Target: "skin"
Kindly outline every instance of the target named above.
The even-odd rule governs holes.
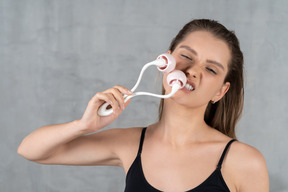
[[[228,71],[228,62],[230,58],[229,48],[223,41],[216,38],[207,32],[198,31],[190,34],[176,47],[172,54],[176,60],[176,69],[181,70],[186,74],[189,83],[194,83],[196,89],[192,92],[184,89],[180,90],[172,97],[165,100],[162,120],[152,125],[148,126],[141,156],[143,169],[147,181],[154,187],[160,190],[169,192],[186,191],[198,186],[214,171],[224,148],[231,138],[208,126],[204,121],[204,113],[208,103],[212,101],[219,101],[229,89],[231,83],[223,81]],[[129,90],[120,86],[116,86],[103,92],[97,93],[90,101],[82,118],[69,123],[41,127],[26,137],[18,148],[18,153],[29,160],[45,164],[92,165],[107,165],[122,166],[127,173],[137,154],[141,131],[141,128],[117,129],[99,131],[117,118],[129,103],[124,104],[121,93],[130,95]],[[261,153],[253,147],[237,141],[232,144],[224,160],[221,171],[227,185],[232,192],[262,192],[269,191],[268,173],[265,161]],[[104,102],[108,102],[112,105],[114,112],[110,117],[99,117],[96,112]],[[171,89],[166,82],[167,75],[163,75],[163,85],[168,94]],[[82,136],[96,131],[100,132],[87,136]]]

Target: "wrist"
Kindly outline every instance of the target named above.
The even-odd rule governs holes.
[[[71,122],[73,126],[73,128],[77,129],[79,133],[79,135],[83,135],[88,134],[86,127],[84,126],[81,120],[75,120]]]

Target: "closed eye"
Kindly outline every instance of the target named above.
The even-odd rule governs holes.
[[[216,75],[217,73],[212,69],[208,67],[206,67],[206,70],[211,73]]]
[[[192,57],[191,59],[190,57],[183,54],[181,54],[181,56],[187,59],[192,61]]]

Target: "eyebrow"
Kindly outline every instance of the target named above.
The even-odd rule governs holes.
[[[207,60],[207,63],[215,64],[216,65],[222,69],[224,72],[224,66],[220,63],[213,60]]]
[[[181,45],[183,46],[180,46],[180,48],[183,48],[191,52],[197,56],[198,55],[196,51],[190,47],[185,45]]]
[[[195,55],[197,56],[198,55],[196,51],[190,47],[185,45],[181,45],[183,46],[180,46],[180,48],[183,48],[189,51]],[[224,72],[224,66],[220,63],[216,61],[212,60],[207,60],[207,63],[215,64],[216,65],[222,69]]]

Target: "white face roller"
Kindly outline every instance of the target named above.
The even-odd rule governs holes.
[[[171,54],[165,53],[158,56],[157,59],[143,66],[137,81],[133,88],[131,90],[133,94],[128,96],[124,95],[125,102],[132,98],[133,97],[137,96],[142,95],[152,96],[160,98],[168,98],[175,94],[177,91],[185,86],[187,80],[186,76],[182,71],[178,70],[174,70],[176,65],[176,63],[175,59]],[[144,72],[148,67],[153,65],[157,66],[158,70],[164,73],[168,73],[167,78],[168,85],[172,87],[172,88],[171,92],[167,95],[163,95],[155,94],[147,92],[134,92],[135,90],[138,86]],[[108,116],[112,114],[113,113],[113,109],[112,108],[108,109],[106,108],[110,105],[107,103],[105,103],[99,108],[98,113],[101,116]]]
[[[176,63],[175,59],[171,54],[165,53],[163,54],[162,54],[158,56],[156,61],[162,61],[160,62],[162,63],[157,66],[158,70],[164,73],[168,73],[174,70],[175,69]]]
[[[175,83],[178,83],[180,85],[180,89],[184,87],[187,81],[187,78],[183,71],[177,70],[175,70],[171,72],[167,75],[167,81],[168,85],[172,87]]]

